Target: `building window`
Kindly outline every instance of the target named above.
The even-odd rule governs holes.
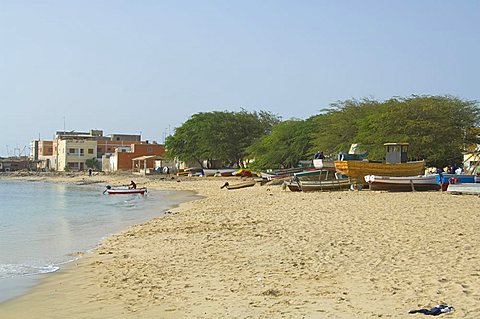
[[[48,148],[48,152],[53,152],[53,149],[52,148]]]
[[[75,149],[74,148],[70,148],[68,152],[68,154],[75,154]]]
[[[88,149],[88,154],[93,154],[94,152],[93,151],[95,150],[91,149]]]
[[[84,149],[79,149],[80,153],[79,155],[82,156],[84,156]]]
[[[153,152],[153,148],[152,147],[148,147],[147,149],[147,153],[152,153]]]

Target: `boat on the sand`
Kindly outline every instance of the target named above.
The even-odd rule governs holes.
[[[249,180],[251,181],[247,181],[231,185],[227,182],[225,182],[225,184],[220,188],[227,188],[228,190],[241,189],[239,188],[251,187],[255,185],[257,181],[253,180]]]
[[[448,187],[447,191],[450,193],[455,194],[467,194],[480,195],[480,183],[463,183],[461,184],[449,184]]]
[[[335,161],[335,167],[337,171],[355,180],[359,184],[364,183],[364,177],[368,175],[389,176],[403,177],[404,176],[416,176],[424,173],[425,161],[407,161],[407,157],[408,143],[385,143],[386,149],[386,162],[378,162],[363,160],[339,160]]]
[[[318,191],[329,191],[342,190],[349,189],[351,185],[350,181],[347,179],[333,179],[335,180],[307,181],[296,180],[288,181],[284,181],[284,186],[288,187],[290,191],[301,191],[305,192]]]
[[[370,175],[365,176],[365,180],[369,185],[370,190],[400,191],[417,191],[440,190],[440,185],[436,182],[437,175],[429,175],[407,176],[388,176]]]
[[[203,169],[203,172],[204,176],[232,176],[232,172],[233,173],[238,169],[228,168],[220,168],[218,169]]]
[[[424,172],[425,163],[424,161],[420,161],[401,163],[384,163],[365,161],[335,161],[335,166],[337,171],[351,178],[360,179],[368,175],[393,176],[413,176],[418,175]]]

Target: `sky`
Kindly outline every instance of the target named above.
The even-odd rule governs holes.
[[[251,0],[236,1],[88,0],[76,1],[54,0],[0,0],[0,156],[29,154],[29,143],[35,139],[52,140],[56,131],[87,131],[101,128],[105,133],[142,134],[143,139],[161,142],[194,113],[214,111],[269,111],[285,119],[305,119],[318,113],[332,103],[349,99],[373,98],[381,101],[395,96],[428,95],[451,95],[467,100],[480,100],[480,1],[412,0],[315,1]]]

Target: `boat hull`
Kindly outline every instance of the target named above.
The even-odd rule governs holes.
[[[398,191],[418,191],[439,190],[440,186],[436,180],[436,175],[419,176],[415,176],[395,177],[390,176],[366,175],[365,180],[369,185],[370,190]]]
[[[203,172],[205,176],[232,176],[232,172],[233,173],[238,170],[234,169],[224,168],[226,169],[203,169]]]
[[[326,181],[299,181],[297,182],[293,181],[289,182],[285,182],[284,185],[289,188],[289,190],[294,192],[301,191],[305,192],[320,191],[331,191],[349,189],[352,184],[347,180],[328,180]]]
[[[296,173],[294,173],[294,177],[295,177],[303,181],[311,181],[328,180],[336,177],[333,170],[314,169]]]
[[[480,176],[463,174],[451,174],[445,173],[437,175],[437,184],[450,183],[451,181],[455,181],[455,183],[460,183],[458,184],[467,183],[480,183]]]
[[[465,183],[461,184],[452,184],[448,185],[448,187],[447,191],[453,194],[469,194],[480,195],[480,184],[478,183]]]
[[[253,180],[252,181],[248,181],[237,184],[231,185],[226,186],[227,189],[230,190],[238,189],[247,187],[251,187],[255,185],[257,181]]]
[[[112,195],[124,195],[137,194],[144,195],[147,191],[147,189],[146,188],[142,188],[140,189],[108,189],[106,190],[107,194]]]
[[[395,164],[387,163],[381,163],[362,161],[335,161],[335,167],[338,172],[351,178],[356,179],[362,182],[365,176],[369,175],[388,176],[396,176],[400,177],[407,176],[414,176],[424,174],[425,165],[425,161],[419,161]]]

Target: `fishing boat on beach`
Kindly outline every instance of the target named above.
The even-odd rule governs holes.
[[[106,189],[103,193],[105,194],[106,193],[110,195],[120,195],[137,194],[144,195],[146,192],[147,194],[147,188],[143,187],[143,188],[132,189],[121,187],[123,188],[113,188],[109,186],[108,185]]]
[[[209,169],[204,168],[203,171],[204,176],[224,176],[222,177],[228,176],[232,176],[232,172],[233,173],[238,170],[237,169],[229,168],[210,169]]]
[[[454,184],[473,183],[480,183],[480,176],[464,174],[459,174],[441,173],[443,174],[438,174],[436,175],[437,183],[440,184]]]
[[[459,184],[449,184],[447,190],[449,193],[454,194],[465,194],[480,195],[480,183],[463,183]]]
[[[294,168],[284,169],[274,170],[270,172],[261,172],[260,175],[263,179],[271,180],[278,179],[282,179],[287,178],[292,176],[296,173],[302,172],[304,168],[299,167],[298,168]]]
[[[354,180],[360,184],[365,182],[364,177],[368,175],[389,176],[403,177],[404,176],[414,176],[423,174],[425,166],[425,161],[407,161],[407,157],[408,143],[385,143],[386,149],[386,162],[377,162],[365,160],[339,160],[335,161],[335,166],[336,170]]]
[[[285,181],[284,183],[285,187],[288,187],[290,191],[295,191],[293,192],[300,191],[306,192],[319,191],[332,191],[349,189],[351,185],[350,181],[347,179],[333,179],[335,180],[307,181],[294,180],[292,181]]]
[[[229,190],[239,189],[249,187],[255,186],[256,182],[255,180],[248,180],[250,181],[246,181],[239,183],[231,185],[227,182],[225,182],[225,184],[220,188],[226,188]]]
[[[437,175],[430,175],[408,176],[388,176],[370,175],[365,176],[365,180],[369,185],[370,190],[400,191],[416,191],[439,190],[440,186],[436,180]]]

